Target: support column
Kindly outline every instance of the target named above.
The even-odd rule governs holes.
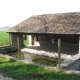
[[[12,37],[10,32],[9,35],[9,44],[12,45]]]
[[[29,45],[34,45],[34,35],[29,35]]]
[[[31,39],[31,35],[28,35],[29,39],[29,45],[31,45],[32,40]]]
[[[32,35],[32,41],[31,43],[33,46],[35,41],[34,40],[34,35]]]
[[[23,39],[23,35],[21,34],[17,34],[12,33],[8,34],[10,35],[10,45],[16,48],[18,48],[17,37],[21,38],[20,39],[20,48],[24,47]]]
[[[79,36],[79,54],[80,52],[80,34]]]
[[[61,64],[61,39],[58,39],[58,68],[61,69],[60,62]]]
[[[9,33],[9,37],[10,45],[16,47],[17,47],[17,39],[15,34]]]

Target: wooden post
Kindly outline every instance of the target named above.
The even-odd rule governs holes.
[[[11,47],[12,43],[12,35],[13,34],[9,33],[9,44]]]
[[[79,54],[80,52],[80,34],[79,36]]]
[[[21,38],[17,37],[18,49],[18,53],[20,56],[20,39]]]
[[[10,32],[9,35],[9,46],[11,46],[11,41]]]
[[[58,68],[60,69],[61,68],[60,64],[61,60],[61,39],[58,39]]]
[[[32,35],[32,45],[34,45],[34,35]]]

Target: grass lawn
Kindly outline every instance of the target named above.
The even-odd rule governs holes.
[[[80,80],[80,75],[76,75],[70,74],[71,75],[61,72],[57,72],[45,69],[37,66],[25,64],[20,62],[11,61],[8,59],[7,59],[0,57],[0,74],[1,72],[4,76],[8,76],[13,78],[17,80]]]
[[[0,46],[9,45],[9,37],[8,33],[7,33],[4,31],[0,31]]]
[[[26,40],[24,40],[24,44],[27,45],[29,44],[29,38],[30,37],[26,36]]]
[[[10,45],[9,44],[9,35],[10,34],[6,33],[6,31],[0,31],[0,46]],[[24,43],[25,45],[28,44],[28,36],[26,36],[27,38],[27,40],[24,40]]]

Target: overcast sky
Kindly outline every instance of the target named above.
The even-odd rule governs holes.
[[[24,20],[33,15],[48,14],[58,13],[71,12],[80,12],[80,0],[0,0],[0,27],[9,26],[13,27],[15,25],[19,23]]]

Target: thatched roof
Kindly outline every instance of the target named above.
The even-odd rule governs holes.
[[[49,14],[41,15],[33,16],[27,19],[15,26],[9,30],[8,31],[8,32],[12,32],[16,33],[14,32],[25,33],[44,33],[59,34],[80,34],[80,12],[74,12],[72,13],[65,13],[53,14]]]

